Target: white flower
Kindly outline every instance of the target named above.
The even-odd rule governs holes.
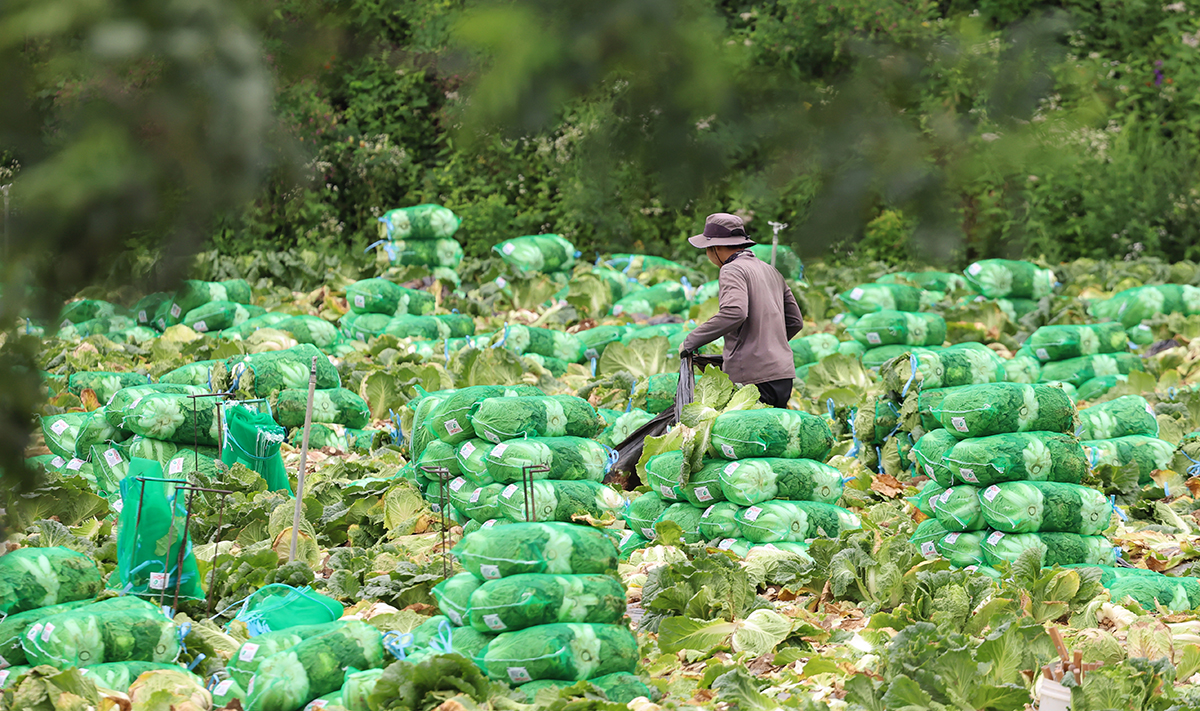
[[[1044,480],[1048,477],[1053,464],[1050,451],[1040,439],[1032,438],[1022,452],[1022,458],[1028,479],[1036,481]]]
[[[1030,386],[1023,386],[1021,389],[1023,402],[1018,411],[1018,427],[1019,431],[1027,431],[1031,429],[1034,422],[1037,420],[1039,411],[1039,403],[1036,396],[1036,391],[1034,387]]]

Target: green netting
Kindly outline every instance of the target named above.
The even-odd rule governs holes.
[[[704,283],[693,290],[689,299],[690,304],[694,305],[698,305],[702,304],[710,299],[719,298],[719,280],[715,280]]]
[[[852,326],[848,327],[846,332],[852,338],[868,347],[887,345],[929,346],[940,346],[946,338],[946,322],[940,315],[929,313],[916,313],[888,310],[871,313],[863,316]]]
[[[990,486],[980,492],[980,501],[985,519],[990,528],[1008,533],[1055,532],[1079,533],[1085,535],[1098,535],[1108,528],[1113,512],[1112,505],[1101,492],[1089,487],[1066,483],[1014,481]]]
[[[577,332],[575,336],[584,344],[585,348],[595,350],[597,355],[602,354],[605,347],[612,342],[620,341],[625,334],[629,331],[629,327],[618,325],[601,325]]]
[[[487,647],[494,638],[494,635],[485,635],[467,626],[446,630],[439,630],[440,641],[425,647],[419,647],[406,659],[414,664],[420,662],[429,657],[444,653],[447,645],[451,652],[478,662],[477,658]]]
[[[514,439],[492,446],[484,456],[488,474],[498,483],[521,482],[527,468],[529,476],[535,479],[578,480],[602,481],[609,467],[609,450],[598,442],[581,437],[533,437],[526,439]]]
[[[939,483],[931,480],[926,482],[919,490],[916,496],[905,499],[913,504],[922,514],[932,518],[936,516],[936,508],[939,498],[948,488]]]
[[[472,409],[470,418],[475,432],[485,439],[496,442],[525,437],[555,437],[570,436],[592,438],[602,430],[602,421],[593,406],[581,398],[570,395],[543,396],[516,396],[490,397],[481,401]]]
[[[139,324],[149,326],[151,323],[156,312],[166,304],[170,304],[173,298],[172,294],[165,292],[155,292],[147,295],[138,300],[134,305],[131,310]]]
[[[719,502],[708,507],[702,512],[699,524],[700,532],[703,538],[710,541],[725,538],[734,538],[740,535],[737,519],[737,514],[742,508],[731,502]]]
[[[742,459],[756,457],[800,458],[824,461],[829,455],[834,439],[828,425],[823,418],[809,413],[775,408],[727,412],[718,416],[713,426],[709,451],[710,455],[730,459]]]
[[[611,488],[596,481],[573,481],[539,480],[532,484],[533,520],[571,522],[578,516],[589,516],[597,520],[614,515],[623,507],[624,499]],[[517,482],[504,487],[497,501],[500,514],[512,520],[526,520],[526,496],[524,487]]]
[[[90,389],[94,391],[100,403],[106,403],[120,390],[126,387],[148,383],[148,377],[137,373],[127,372],[78,372],[69,376],[67,383],[67,389],[78,397],[84,389]]]
[[[1052,293],[1056,282],[1055,276],[1052,271],[1040,268],[1030,262],[999,259],[986,259],[971,264],[965,271],[966,278],[983,296],[995,299],[1003,298],[1018,299],[1040,299]]]
[[[137,435],[115,446],[123,453],[126,459],[138,458],[156,461],[165,468],[172,459],[178,455],[184,453],[190,454],[197,451],[203,456],[212,458],[217,456],[216,448],[200,446],[197,450],[189,444],[187,446]]]
[[[1057,361],[1095,354],[1125,352],[1128,348],[1128,337],[1123,327],[1116,323],[1100,323],[1096,324],[1042,326],[1029,337],[1025,344],[1040,361]]]
[[[560,377],[566,373],[569,368],[570,363],[561,359],[532,353],[528,353],[521,356],[522,358],[537,364],[550,372],[553,377]],[[537,369],[531,369],[532,372],[537,373]]]
[[[851,315],[862,316],[881,311],[910,312],[920,311],[922,305],[922,290],[915,287],[896,284],[866,283],[857,286],[838,295],[838,299]]]
[[[1132,435],[1159,436],[1159,427],[1153,409],[1143,396],[1135,395],[1127,395],[1083,409],[1078,412],[1080,425],[1076,432],[1079,438],[1085,440],[1105,440]]]
[[[1041,558],[1040,562],[1043,567],[1072,564],[1115,565],[1116,553],[1111,543],[1104,536],[1084,536],[1072,533],[1036,533],[1008,534],[998,531],[992,531],[986,536],[982,545],[984,555],[989,564],[994,566],[1002,562],[1013,563],[1026,549],[1036,549],[1040,551]]]
[[[1006,383],[992,383],[962,387],[946,395],[938,408],[932,410],[945,428],[960,438],[973,438],[1005,433],[1037,431],[1072,433],[1075,409],[1068,395],[1061,389],[1053,386]]]
[[[636,291],[618,300],[612,307],[611,311],[614,316],[624,314],[639,314],[652,315],[656,313],[678,313],[687,309],[689,304],[685,290],[681,283],[673,281],[660,283],[648,288]]]
[[[60,455],[54,454],[47,454],[24,458],[24,463],[26,468],[33,472],[42,474],[56,471],[64,465],[68,460]]]
[[[348,313],[339,320],[339,329],[346,338],[365,342],[384,333],[393,318],[391,315],[370,313]],[[427,328],[436,329],[436,324],[429,323]]]
[[[417,338],[432,341],[443,340],[449,336],[450,327],[443,321],[431,316],[417,315],[404,315],[389,317],[379,314],[347,314],[340,322],[340,328],[348,338],[365,341],[380,335],[390,335],[399,338]]]
[[[307,391],[313,357],[317,359],[317,388],[328,389],[340,387],[341,381],[336,368],[324,354],[311,344],[301,344],[288,349],[236,357],[214,368],[212,387],[220,391],[233,392],[241,399],[268,398],[283,389],[303,389]]]
[[[644,410],[636,408],[622,414],[598,436],[597,440],[606,445],[615,447],[630,437],[634,432],[652,419],[654,415]]]
[[[251,318],[265,314],[265,309],[255,306],[244,305],[230,301],[211,301],[186,312],[180,322],[200,333],[221,331],[238,325],[245,322]]]
[[[643,536],[639,532],[632,530],[624,530],[616,541],[618,546],[621,560],[625,562],[634,551],[645,548],[650,545],[650,541]],[[617,529],[606,529],[614,531]]]
[[[742,538],[757,543],[784,541],[801,542],[809,538],[820,537],[837,538],[843,530],[854,530],[861,527],[861,519],[852,512],[833,505],[814,502],[777,500],[764,502],[738,511],[736,519]]]
[[[620,340],[627,345],[637,340],[649,339],[659,337],[671,338],[685,334],[692,329],[685,323],[664,323],[655,325],[643,326],[629,325],[629,329]]]
[[[1108,375],[1127,374],[1131,372],[1145,370],[1140,356],[1130,353],[1114,353],[1093,355],[1042,364],[1039,382],[1068,382],[1077,387],[1091,379]]]
[[[353,428],[349,428],[337,424],[312,422],[310,429],[310,448],[321,449],[328,447],[341,451],[358,452],[368,452],[372,450],[376,431]],[[288,441],[301,442],[303,435],[302,426],[288,430]]]
[[[634,672],[639,658],[637,641],[628,627],[620,625],[556,623],[501,634],[496,637],[477,661],[491,678],[518,684],[544,679],[556,679],[577,681],[618,672]]]
[[[131,318],[124,316],[114,316],[110,317],[94,319],[76,324],[65,323],[57,333],[57,337],[64,340],[71,340],[80,339],[95,335],[105,335],[111,340],[122,340],[119,334],[135,326],[134,322]],[[157,333],[151,331],[154,338]]]
[[[855,411],[852,424],[855,437],[860,441],[872,445],[882,444],[897,432],[900,426],[900,408],[891,399],[883,398],[868,397],[859,408]]]
[[[959,386],[950,388],[923,389],[917,396],[916,405],[917,423],[907,424],[908,429],[918,425],[927,432],[935,431],[944,427],[935,412],[939,410],[944,399],[950,394],[970,386]],[[902,410],[902,414],[907,414],[907,410]]]
[[[1128,376],[1123,374],[1117,374],[1091,378],[1082,384],[1077,388],[1076,395],[1077,401],[1081,402],[1094,400],[1104,395],[1110,390],[1117,385],[1128,381]]]
[[[645,402],[645,411],[651,414],[658,414],[674,406],[678,388],[679,373],[664,373],[650,376],[647,382],[644,396]],[[635,394],[635,400],[639,399]]]
[[[914,445],[910,455],[912,462],[917,465],[919,472],[934,480],[944,488],[953,485],[953,474],[948,464],[942,459],[960,442],[953,434],[943,428],[929,432],[922,436]]]
[[[202,394],[208,392],[207,388],[198,385],[167,383],[157,383],[140,385],[124,388],[117,392],[103,409],[105,418],[113,428],[124,428],[124,420],[130,408],[147,396],[156,393],[178,394],[183,395]]]
[[[507,264],[522,272],[541,272],[546,273],[570,270],[574,264],[576,250],[573,244],[557,234],[544,234],[512,238],[496,244],[493,248]]]
[[[185,280],[175,295],[169,314],[173,318],[175,323],[186,314],[206,303],[218,301],[226,301],[250,305],[252,296],[251,287],[245,280],[235,279],[218,282],[208,282],[193,280]]]
[[[117,448],[104,445],[97,445],[90,448],[88,455],[92,469],[92,477],[96,493],[114,503],[120,499],[120,482],[127,476],[130,459]]]
[[[495,483],[484,486],[478,486],[463,477],[457,477],[448,484],[448,494],[453,505],[464,517],[481,522],[504,516],[505,511],[500,505],[500,495],[505,489],[505,485]]]
[[[208,391],[211,385],[211,374],[213,367],[224,362],[217,360],[206,360],[184,365],[161,376],[158,384],[180,384],[200,387]]]
[[[247,689],[247,707],[256,711],[293,711],[314,699],[342,688],[346,670],[350,668],[363,670],[381,667],[384,663],[384,651],[381,634],[375,627],[358,620],[349,620],[336,628],[321,635],[310,637],[287,649],[262,659]]]
[[[454,313],[448,314],[434,314],[433,317],[443,323],[449,330],[449,336],[453,338],[461,338],[475,335],[476,331],[476,327],[474,319],[466,314]]]
[[[136,405],[131,405],[125,412],[123,423],[124,428],[143,437],[185,444],[197,443],[206,446],[216,446],[219,436],[216,418],[217,401],[213,398],[192,398],[185,395],[166,393],[152,393],[141,398]]]
[[[653,698],[655,695],[648,686],[632,673],[621,672],[587,680],[603,692],[609,701],[624,705],[639,697]],[[538,692],[547,689],[558,690],[572,685],[578,682],[559,680],[541,680],[521,685],[518,690],[525,693],[530,704],[534,702]]]
[[[76,324],[99,318],[105,318],[114,316],[124,311],[124,309],[112,303],[103,300],[81,299],[69,303],[64,306],[59,317],[60,322]]]
[[[775,255],[775,267],[786,280],[797,280],[803,277],[804,267],[800,259],[790,247],[783,245],[774,245]],[[773,247],[771,244],[757,244],[750,247],[751,251],[761,260],[770,265]]]
[[[583,574],[604,573],[617,567],[617,550],[612,541],[596,529],[573,524],[549,522],[530,522],[483,529],[463,538],[452,552],[466,570],[484,579],[492,579],[523,573]]]
[[[666,507],[656,522],[671,521],[680,526],[682,539],[689,544],[701,543],[704,539],[700,530],[700,522],[704,509],[696,507],[687,502],[679,502]]]
[[[717,542],[715,547],[720,550],[729,551],[741,558],[745,558],[755,545],[765,545],[734,537],[728,537]]]
[[[910,283],[922,289],[943,292],[947,292],[956,289],[967,289],[971,288],[968,281],[960,274],[932,271],[924,271],[914,272],[903,271],[886,274],[876,279],[876,283],[887,284]]]
[[[606,265],[602,264],[592,268],[591,274],[597,277],[609,287],[609,292],[612,300],[616,301],[632,292],[646,287],[635,279],[621,272]]]
[[[1108,300],[1094,303],[1091,308],[1092,315],[1098,318],[1117,320],[1128,329],[1138,326],[1142,321],[1166,314],[1181,313],[1190,315],[1200,313],[1200,289],[1190,285],[1170,284],[1163,284],[1131,288],[1118,293]]]
[[[827,333],[818,333],[792,339],[789,344],[793,354],[794,365],[798,367],[807,364],[818,362],[825,357],[838,352],[840,342],[835,335]]]
[[[496,445],[481,439],[473,439],[462,443],[456,450],[456,459],[460,475],[477,486],[486,486],[496,482],[488,470],[486,457],[491,448]]]
[[[278,582],[261,587],[246,599],[236,615],[237,620],[245,623],[250,635],[254,637],[269,632],[304,626],[325,624],[337,621],[344,613],[344,607],[336,600],[314,592],[308,586],[297,588]]]
[[[310,316],[293,316],[275,323],[272,327],[291,334],[300,343],[306,343],[314,345],[320,348],[329,348],[337,344],[340,339],[338,329],[331,323],[321,318]]]
[[[418,205],[388,210],[379,219],[379,238],[389,240],[434,240],[451,238],[460,226],[461,218],[448,208],[438,204],[427,203]]]
[[[471,416],[477,404],[486,399],[496,397],[543,396],[542,391],[536,387],[526,386],[470,386],[445,394],[445,397],[430,410],[424,421],[434,436],[450,444],[460,444],[468,439],[477,438]]]
[[[645,540],[653,540],[655,536],[654,524],[671,502],[663,499],[656,491],[650,491],[642,494],[629,502],[624,511],[624,517],[629,527],[640,534]]]
[[[661,496],[665,500],[671,502],[681,501],[686,498],[683,493],[681,484],[684,459],[682,452],[677,450],[666,452],[650,457],[644,466],[645,476],[645,483]]]
[[[517,631],[540,625],[563,623],[619,624],[626,611],[625,589],[620,580],[606,575],[569,575],[523,574],[485,582],[469,595],[469,621],[474,629],[484,634]]]
[[[721,469],[730,463],[722,460],[706,460],[700,470],[691,472],[686,483],[679,487],[688,502],[697,507],[704,509],[714,503],[726,500],[726,496],[722,489],[721,482]]]
[[[556,358],[572,363],[581,361],[587,347],[584,342],[572,334],[544,328],[520,325],[509,325],[504,328],[502,339],[505,348],[519,354],[532,353],[548,357]]]
[[[89,413],[83,412],[70,412],[66,414],[41,416],[40,422],[46,446],[55,454],[67,458],[73,458],[76,453],[76,444],[81,428],[89,418]]]
[[[420,240],[412,239],[386,242],[381,245],[382,250],[386,253],[391,264],[405,266],[411,265],[448,268],[453,269],[458,267],[464,256],[462,245],[454,239],[446,239]]]
[[[220,337],[228,339],[247,339],[257,331],[266,328],[274,328],[276,324],[292,318],[291,314],[272,312],[267,312],[258,316],[254,316],[236,325],[225,329],[220,333]]]
[[[1013,357],[1003,363],[1004,379],[1009,382],[1029,384],[1036,383],[1041,378],[1042,365],[1029,349],[1023,348],[1016,352]]]
[[[467,617],[472,599],[472,594],[485,582],[474,575],[465,572],[449,577],[433,587],[431,592],[438,604],[439,610],[445,615],[457,626],[468,624]],[[487,632],[492,631],[485,628],[481,632]],[[514,576],[514,579],[525,576]]]
[[[921,553],[926,556],[931,556],[937,554],[935,542],[950,532],[934,518],[928,518],[918,524],[909,541],[920,549]]]
[[[341,693],[340,704],[350,711],[371,711],[369,698],[385,669],[379,668],[362,671],[358,671],[351,668],[347,670]]]
[[[937,519],[948,531],[975,531],[987,529],[979,499],[979,491],[976,487],[963,485],[948,488],[939,495],[936,501],[930,501]]]
[[[312,418],[312,422],[338,424],[354,428],[362,428],[370,422],[370,413],[366,403],[358,394],[344,388],[314,390]],[[271,398],[272,412],[277,422],[285,427],[303,427],[307,405],[308,389],[284,389]]]
[[[135,459],[130,462],[127,475],[119,483],[122,506],[117,528],[117,570],[108,585],[136,595],[170,595],[173,599],[177,590],[180,598],[199,598],[203,596],[200,576],[190,537],[186,528],[188,494],[176,490],[177,484],[188,484],[184,477],[171,481],[163,481],[162,465],[148,460]]]
[[[1088,440],[1081,443],[1093,468],[1108,464],[1118,468],[1135,463],[1139,472],[1139,485],[1144,486],[1153,482],[1151,475],[1154,471],[1169,469],[1176,449],[1172,444],[1154,437],[1142,435],[1133,435],[1109,440]]]
[[[196,686],[202,688],[206,685],[202,678],[182,668],[178,665],[158,662],[136,661],[99,664],[87,667],[87,677],[99,687],[124,693],[128,692],[131,685],[144,673],[165,671],[184,675]]]
[[[985,534],[980,532],[949,532],[935,541],[936,552],[947,559],[953,566],[961,568],[986,564],[986,558],[983,552],[983,545]]]
[[[434,479],[439,478],[449,480],[459,476],[461,472],[455,446],[438,440],[430,442],[424,447],[416,465],[417,471],[427,479]],[[446,469],[445,474],[441,473],[440,469]]]
[[[1029,432],[997,435],[963,440],[944,456],[944,461],[954,481],[986,486],[997,483],[1026,480],[1079,484],[1087,473],[1088,463],[1085,453],[1078,440],[1069,436],[1046,432]]]
[[[793,501],[812,501],[833,504],[840,499],[843,489],[842,475],[836,468],[820,462],[806,459],[757,458],[730,462],[709,462],[700,473],[713,469],[724,498],[743,506],[749,506],[777,498]],[[692,474],[693,481],[698,474]]]
[[[18,548],[0,557],[0,613],[7,615],[42,607],[93,598],[101,591],[101,573],[95,561],[85,555],[63,547],[45,548]]]
[[[21,642],[32,629],[32,636],[38,636],[43,630],[42,620],[61,613],[80,609],[86,606],[98,604],[89,598],[80,600],[31,609],[24,612],[9,614],[0,621],[0,659],[5,667],[9,669],[16,665],[28,665],[28,659]],[[112,610],[142,606],[142,601],[136,597],[126,596],[105,600],[99,609]]]
[[[213,703],[213,708],[218,709],[223,709],[229,706],[235,700],[240,704],[244,703],[246,695],[244,687],[233,679],[227,678],[215,683],[210,689]]]
[[[1148,570],[1136,568],[1118,568],[1098,566],[1086,566],[1101,571],[1101,583],[1109,590],[1111,601],[1119,603],[1129,596],[1149,610],[1154,610],[1160,604],[1173,611],[1179,612],[1192,610],[1200,606],[1200,582],[1190,577],[1174,577]]]
[[[286,438],[286,430],[275,422],[269,414],[256,412],[240,406],[232,406],[224,408],[224,446],[222,450],[221,461],[228,466],[239,463],[259,473],[267,483],[268,490],[292,492],[280,451],[282,443]]]
[[[886,363],[881,367],[880,374],[886,391],[906,394],[912,388],[937,388],[989,383],[1005,380],[1004,361],[991,350],[960,344],[933,352],[921,350],[911,352]]]
[[[864,366],[868,368],[880,368],[886,363],[898,357],[915,350],[915,347],[904,345],[886,345],[888,346],[870,347],[866,347],[860,357]],[[853,341],[855,344],[859,341]]]
[[[82,667],[111,662],[140,661],[169,663],[175,661],[180,651],[178,634],[174,624],[157,605],[146,601],[126,602],[115,605],[103,602],[45,617],[27,631],[21,642],[31,665],[48,664],[59,668]]]

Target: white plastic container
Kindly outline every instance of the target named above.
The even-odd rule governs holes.
[[[1063,686],[1059,682],[1042,678],[1040,688],[1039,711],[1070,711],[1071,705],[1071,690]]]

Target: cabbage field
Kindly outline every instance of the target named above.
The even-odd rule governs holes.
[[[1190,263],[973,261],[962,272],[821,263],[803,264],[787,246],[754,248],[786,277],[805,316],[805,330],[791,342],[797,374],[788,409],[766,407],[713,366],[695,372],[694,400],[665,434],[647,439],[637,467],[618,467],[618,446],[676,400],[682,338],[717,310],[716,269],[692,254],[679,261],[643,254],[582,255],[559,234],[501,240],[488,260],[464,259],[453,211],[425,204],[383,215],[373,274],[330,273],[323,287],[301,293],[266,279],[186,280],[172,293],[86,293],[64,305],[57,322],[24,321],[23,331],[39,339],[45,401],[22,473],[4,474],[5,551],[0,563],[0,709],[460,711],[717,709],[986,710],[1156,710],[1200,708],[1200,395],[1200,266]]]

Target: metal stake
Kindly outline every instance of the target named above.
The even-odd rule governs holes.
[[[436,478],[439,484],[438,495],[438,506],[440,515],[441,531],[441,554],[443,565],[443,577],[448,578],[450,568],[448,558],[448,532],[450,522],[447,515],[447,510],[450,504],[447,483],[450,473],[448,468],[434,465],[423,465],[421,469],[430,478]]]
[[[767,224],[773,228],[772,245],[770,263],[773,268],[776,264],[776,256],[780,231],[781,231],[789,226],[785,223],[769,221]]]
[[[9,260],[9,226],[10,204],[10,190],[12,183],[0,186],[0,191],[3,195],[4,207],[4,258],[7,263]]]
[[[298,539],[298,526],[302,513],[303,506],[302,502],[306,468],[315,389],[317,377],[317,355],[312,359],[303,433],[293,520],[289,562],[295,561]]]
[[[530,464],[522,467],[522,482],[524,501],[524,510],[526,522],[532,522],[536,521],[536,505],[534,491],[534,479],[533,475],[539,473],[547,473],[551,470],[548,464]]]

